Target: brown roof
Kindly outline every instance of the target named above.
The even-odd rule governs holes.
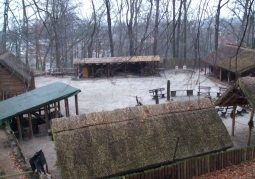
[[[33,70],[20,60],[14,55],[9,51],[5,51],[7,52],[1,54],[0,57],[0,64],[1,64],[6,68],[10,70],[15,76],[21,80],[26,82],[30,82],[33,76]]]
[[[160,61],[160,56],[131,56],[133,57],[127,56],[129,57],[115,57],[97,58],[90,58],[74,59],[73,64],[92,64],[109,63],[121,63],[128,62],[126,63],[135,62],[145,62]]]
[[[211,65],[220,67],[221,68],[228,70],[235,73],[235,72],[239,73],[239,74],[248,70],[255,67],[255,50],[241,47],[239,51],[237,46],[231,45],[226,45],[221,48],[218,49],[218,50],[211,53],[207,56],[202,59],[205,62]],[[238,53],[237,54],[237,49],[238,51]]]
[[[218,151],[229,148],[233,145],[228,132],[209,99],[202,99],[197,101],[174,102],[165,104],[131,107],[109,111],[79,115],[66,118],[61,118],[52,120],[52,128],[60,171],[63,178],[102,178],[118,174],[122,174],[163,164],[170,163],[173,159],[177,139],[179,136],[179,141],[175,160],[179,160],[199,155]]]
[[[241,105],[241,106],[249,104],[255,111],[255,77],[242,77],[237,80],[235,84],[230,87],[214,104],[216,106],[228,106]]]

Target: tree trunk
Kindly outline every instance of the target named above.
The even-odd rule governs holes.
[[[107,17],[108,29],[108,33],[110,45],[111,57],[114,57],[114,47],[112,34],[111,25],[111,18],[110,9],[111,11],[110,7],[110,3],[109,0],[105,0],[106,7],[107,11]]]
[[[3,31],[2,32],[2,45],[1,43],[2,48],[0,49],[0,53],[5,52],[6,50],[7,35],[8,19],[8,14],[9,4],[9,0],[5,0],[4,12],[3,17],[4,15]]]
[[[173,41],[172,45],[173,43],[172,47],[173,45],[172,49],[173,47],[173,53],[172,51],[173,55],[173,58],[176,58],[176,53],[175,44],[176,46],[175,41],[175,28],[176,24],[175,17],[176,16],[175,13],[175,0],[173,0],[173,28],[172,26],[173,30],[172,28],[173,32],[172,40],[173,38],[172,43]]]
[[[156,14],[155,21],[154,36],[153,51],[153,55],[157,55],[158,54],[157,52],[158,38],[158,31],[159,19],[158,21],[159,17],[159,0],[156,0]]]

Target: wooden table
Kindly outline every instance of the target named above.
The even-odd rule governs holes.
[[[155,89],[153,89],[149,90],[149,93],[152,93],[153,99],[157,98],[156,97],[156,90],[158,91],[158,96],[162,98],[166,97],[165,96],[165,93],[161,92],[165,90],[165,88],[157,88]]]

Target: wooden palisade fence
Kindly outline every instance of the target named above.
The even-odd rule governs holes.
[[[251,146],[249,147],[226,151],[213,154],[209,154],[204,156],[188,159],[172,164],[159,167],[159,168],[147,170],[142,172],[129,174],[124,176],[114,177],[112,178],[116,179],[188,179],[193,177],[198,176],[218,170],[225,168],[229,166],[235,165],[239,164],[243,162],[250,161],[255,158],[255,146]]]

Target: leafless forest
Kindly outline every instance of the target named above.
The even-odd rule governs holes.
[[[251,48],[255,48],[254,31],[254,19],[255,11],[254,0],[203,0],[199,1],[189,0],[88,0],[84,1],[58,0],[1,0],[1,14],[0,18],[1,24],[1,37],[0,42],[1,46],[0,51],[10,50],[18,57],[33,68],[43,70],[54,67],[61,68],[73,67],[73,59],[77,58],[135,56],[146,55],[159,55],[163,58],[170,59],[194,60],[197,61],[213,50],[217,49],[226,43],[230,43]]]

